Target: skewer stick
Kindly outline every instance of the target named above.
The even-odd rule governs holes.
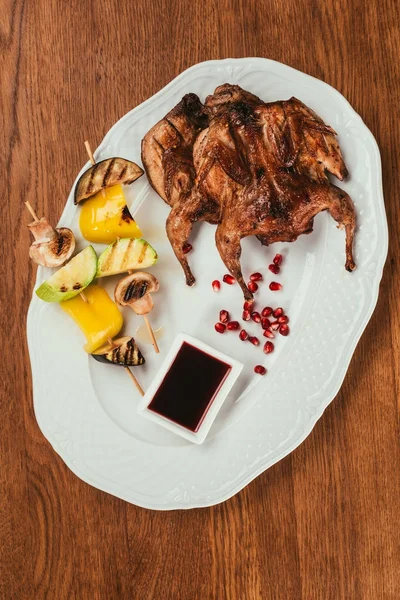
[[[159,353],[159,349],[153,330],[147,316],[145,315],[143,315],[144,320],[149,334],[152,342],[152,344],[156,353]]]
[[[89,143],[87,139],[84,143],[85,147],[89,157],[89,159],[92,165],[95,165],[96,163],[94,156]],[[104,198],[105,196],[105,190],[103,189],[101,189],[101,193]]]
[[[84,143],[85,147],[89,157],[89,159],[92,165],[95,165],[96,163],[95,159],[93,154],[88,140],[87,139]],[[81,297],[86,303],[87,301],[87,299],[83,293],[81,293]],[[103,196],[104,194],[104,190],[102,190]]]
[[[151,341],[152,344],[156,353],[158,354],[160,352],[155,335],[150,322],[147,316],[143,315],[145,322]],[[134,270],[130,270],[129,269],[128,274],[132,274]],[[133,306],[131,306],[132,309],[135,313]]]
[[[30,213],[33,218],[35,222],[38,222],[40,220],[30,203],[31,202],[27,201],[25,203],[26,207]],[[82,299],[84,302],[88,302],[88,300],[84,293],[80,291],[80,295]]]
[[[132,372],[129,368],[130,367],[124,367],[129,376],[133,382],[137,389],[141,395],[142,396],[146,395],[145,394],[143,390],[138,381]]]
[[[28,210],[33,218],[35,222],[38,222],[40,220],[37,215],[30,203],[29,201],[26,201],[25,204]]]
[[[144,396],[144,392],[138,381],[132,372],[129,368],[130,367],[124,367],[126,371],[138,390],[141,395]],[[92,165],[96,165],[96,162],[89,143],[87,139],[84,143],[87,152],[89,157],[89,159]],[[108,338],[108,342],[112,347],[116,346],[111,338]],[[105,194],[104,189],[102,189],[102,195],[104,196]]]
[[[142,396],[144,396],[144,392],[138,381],[135,376],[127,366],[123,367],[128,374],[131,379],[141,395]],[[112,339],[113,338],[108,337],[107,340],[109,344],[113,347],[115,347],[115,345]]]
[[[89,143],[87,139],[84,143],[85,147],[89,157],[89,159],[92,165],[95,165],[96,163],[96,162]]]

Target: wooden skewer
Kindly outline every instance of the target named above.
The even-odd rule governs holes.
[[[95,165],[96,163],[94,156],[89,143],[87,139],[84,143],[85,147],[89,157],[89,159],[92,165]],[[101,191],[102,196],[105,197],[105,191],[103,188]]]
[[[29,201],[26,201],[25,204],[28,210],[33,218],[35,222],[38,222],[40,220],[37,215],[30,203]]]
[[[128,374],[131,379],[141,395],[142,396],[144,396],[144,392],[138,381],[135,376],[132,372],[129,367],[125,366],[124,368],[125,370]],[[115,347],[113,340],[109,337],[107,340],[109,344],[113,347]]]
[[[143,315],[144,320],[154,348],[156,353],[159,353],[159,349],[156,338],[155,337],[154,332],[149,321],[147,316],[145,315]]]
[[[137,388],[139,392],[142,396],[144,396],[144,392],[135,376],[129,368],[130,367],[124,367],[126,371],[127,372]],[[87,152],[89,157],[89,159],[92,165],[95,165],[96,163],[95,159],[88,140],[87,139],[84,143]],[[114,347],[115,345],[112,339],[108,337],[108,343],[109,341],[110,345]],[[102,189],[102,195],[104,196],[105,194],[104,189]],[[154,338],[154,333],[153,336]]]
[[[138,390],[141,395],[144,396],[144,392],[138,381],[134,375],[129,368],[130,367],[124,367],[125,371],[126,371]],[[89,159],[92,165],[95,165],[96,163],[95,159],[88,140],[87,139],[84,143],[87,152],[89,157]],[[114,347],[115,345],[112,339],[108,337],[108,341],[111,346]],[[104,189],[102,189],[102,190],[102,194],[104,197],[105,193]]]
[[[143,390],[138,381],[132,372],[128,367],[124,367],[129,376],[133,382],[137,389],[141,395],[142,396],[146,395],[145,394]]]
[[[38,222],[40,220],[30,203],[29,201],[26,201],[25,204],[28,210],[33,218],[35,222]],[[81,297],[84,302],[88,302],[88,300],[84,293],[83,292],[79,292]]]
[[[95,165],[96,163],[96,162],[89,143],[87,139],[84,143],[85,147],[89,157],[89,159],[92,165]]]

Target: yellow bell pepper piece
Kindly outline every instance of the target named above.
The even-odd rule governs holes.
[[[84,291],[87,301],[86,303],[79,295],[69,300],[60,303],[61,308],[73,318],[88,340],[83,349],[88,353],[91,353],[106,343],[108,338],[112,338],[120,332],[123,324],[123,318],[116,304],[113,302],[105,289],[95,284],[90,284]]]
[[[142,237],[142,232],[131,215],[127,206],[122,186],[119,184],[102,190],[85,201],[82,206],[80,216],[80,229],[85,239],[92,242],[109,244],[119,238],[138,238]]]

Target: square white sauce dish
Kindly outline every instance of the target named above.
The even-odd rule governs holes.
[[[184,333],[178,333],[160,369],[139,405],[138,411],[140,415],[195,443],[200,444],[204,441],[223,403],[241,372],[243,365],[238,361],[193,337]]]

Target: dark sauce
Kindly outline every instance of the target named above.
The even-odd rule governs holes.
[[[148,407],[152,411],[194,432],[198,430],[208,410],[230,371],[232,367],[224,362],[189,344],[184,341],[171,366]]]

